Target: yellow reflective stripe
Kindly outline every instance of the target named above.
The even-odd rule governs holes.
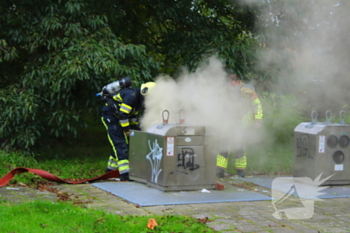
[[[122,127],[128,127],[129,125],[129,121],[127,120],[120,120],[120,123]]]
[[[130,121],[130,125],[138,125],[139,124],[138,119],[139,118],[131,118]]]
[[[111,170],[115,170],[118,169],[118,160],[112,156],[110,156],[108,161],[107,168]]]
[[[130,122],[121,124],[122,127],[124,128],[129,126],[130,124],[128,123]]]
[[[108,132],[108,127],[106,123],[105,122],[103,117],[101,117],[101,120],[107,131],[107,136],[108,140],[110,143],[112,147],[115,157],[117,158],[117,152],[113,142]]]
[[[127,160],[121,160],[119,161],[118,162],[118,169],[121,175],[122,174],[129,172],[129,161]]]
[[[119,160],[118,163],[119,167],[120,166],[124,164],[129,165],[129,160],[127,159],[123,159],[125,160]]]
[[[131,106],[130,108],[130,106],[123,103],[122,103],[119,110],[126,113],[127,114],[129,114],[131,112],[132,108]]]
[[[228,164],[228,159],[223,156],[219,154],[217,156],[217,160],[216,164],[218,167],[222,167],[222,168],[226,169]]]
[[[120,120],[120,123],[124,124],[129,122],[129,120],[127,119],[123,119],[125,120]]]
[[[118,93],[118,94],[113,96],[113,99],[117,101],[118,102],[123,102],[123,100],[120,95],[120,93]]]
[[[254,119],[261,120],[263,117],[263,112],[261,103],[259,98],[255,99],[253,102],[253,106],[256,107],[256,111],[254,117]]]
[[[259,104],[261,104],[260,99],[258,98],[254,100],[253,103],[254,105]]]
[[[118,168],[121,173],[124,173],[122,171],[130,170],[129,169],[129,165],[127,164],[122,164],[124,165],[119,165]]]
[[[130,118],[130,124],[133,125],[138,125],[138,118]]]
[[[247,160],[246,156],[244,156],[235,160],[235,165],[236,169],[245,169],[247,165]]]
[[[107,124],[105,122],[103,117],[101,117],[101,120],[106,129],[107,131],[108,129]]]
[[[125,133],[126,132],[122,132],[124,133],[124,136],[126,144],[128,144],[128,138]]]

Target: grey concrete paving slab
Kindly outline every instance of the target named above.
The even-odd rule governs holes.
[[[233,226],[247,225],[252,224],[246,220],[234,220],[230,218],[227,219],[216,219],[215,222],[223,222]]]
[[[229,202],[248,201],[271,200],[271,197],[259,193],[236,187],[232,185],[227,185],[224,190],[202,190],[188,191],[168,192],[164,192],[155,188],[151,188],[144,183],[134,182],[130,183],[122,182],[115,182],[108,181],[92,184],[94,186],[111,193],[130,202],[141,206],[166,205],[173,205],[178,204],[182,205],[186,204],[207,203],[222,203]]]
[[[208,225],[213,229],[217,231],[232,230],[232,226],[230,226],[226,224],[218,223],[212,223],[214,222],[206,224]]]
[[[257,232],[266,231],[266,229],[262,227],[257,225],[250,224],[248,225],[241,225],[235,226],[236,229],[241,232]]]

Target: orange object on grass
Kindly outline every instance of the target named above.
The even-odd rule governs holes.
[[[225,188],[225,186],[217,182],[216,183],[215,190],[224,190]]]
[[[155,226],[159,226],[158,225],[155,219],[151,218],[153,219],[149,219],[148,222],[147,226],[148,228],[153,230]]]

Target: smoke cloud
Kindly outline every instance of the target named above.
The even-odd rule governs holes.
[[[296,0],[294,1],[272,1],[250,0],[249,3],[258,5],[265,10],[259,16],[260,21],[256,25],[256,31],[260,33],[265,32],[269,38],[266,45],[266,49],[261,55],[259,66],[263,67],[272,71],[275,78],[280,81],[271,90],[276,93],[290,93],[301,98],[303,105],[309,108],[309,112],[316,110],[320,112],[319,116],[324,116],[327,110],[331,110],[334,114],[339,112],[347,101],[348,97],[347,90],[350,84],[349,55],[349,32],[350,18],[347,13],[350,6],[349,1],[329,0],[307,1]]]
[[[258,139],[258,135],[251,135],[252,131],[242,128],[242,114],[248,111],[249,104],[245,104],[246,100],[242,97],[238,87],[233,87],[228,85],[227,75],[222,64],[217,58],[211,57],[209,62],[196,70],[196,72],[190,73],[184,70],[177,81],[168,76],[160,76],[156,78],[157,85],[147,97],[145,102],[146,110],[143,118],[141,122],[142,130],[145,131],[151,126],[155,124],[163,124],[162,114],[164,110],[170,111],[169,120],[169,124],[178,124],[180,121],[180,111],[183,111],[186,125],[206,127],[206,135],[210,137],[211,148],[213,148],[213,153],[217,153],[221,151],[231,151],[234,149],[242,149],[247,139],[251,142]]]
[[[242,0],[242,4],[246,4],[263,9],[256,24],[255,32],[267,34],[268,39],[263,46],[262,51],[257,51],[259,58],[257,65],[258,70],[268,70],[278,82],[269,86],[269,92],[283,95],[292,94],[301,100],[300,104],[309,109],[309,114],[313,110],[317,110],[319,118],[324,117],[325,110],[332,110],[334,116],[340,111],[347,100],[347,91],[350,86],[349,51],[349,32],[350,18],[347,11],[350,7],[350,3],[346,1],[327,0],[309,1],[302,0],[288,1]],[[146,99],[146,112],[141,122],[142,130],[146,131],[152,124],[162,124],[162,112],[167,109],[170,113],[169,124],[178,124],[180,109],[185,111],[185,124],[192,125],[206,126],[206,133],[210,138],[216,152],[241,148],[248,142],[255,143],[261,140],[274,140],[274,137],[267,137],[267,133],[262,130],[248,130],[242,128],[242,113],[246,111],[244,103],[240,101],[239,91],[227,85],[227,74],[224,70],[223,64],[214,56],[208,63],[199,68],[193,74],[184,70],[180,78],[176,81],[170,76],[160,76],[156,78],[157,86]],[[281,106],[280,112],[285,113],[282,117],[273,119],[273,126],[283,128],[286,120],[293,109],[288,107],[293,104]]]

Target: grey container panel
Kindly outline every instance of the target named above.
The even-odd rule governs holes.
[[[204,145],[205,143],[205,141],[204,136],[179,136],[177,137],[176,138],[176,144],[179,146],[196,146]]]
[[[321,179],[331,176],[327,181],[321,185],[329,185],[350,184],[350,145],[342,146],[339,139],[343,138],[347,142],[350,131],[350,126],[341,124],[317,124],[311,125],[311,123],[301,123],[295,128],[294,137],[295,144],[294,147],[294,157],[293,176],[298,177],[307,177],[314,179],[322,174]],[[334,154],[341,154],[343,161],[340,163],[335,163]]]
[[[201,126],[194,126],[179,124],[155,124],[157,125],[152,125],[147,131],[147,132],[164,136],[200,136],[205,134],[205,127]]]
[[[176,179],[177,185],[197,185],[205,183],[205,174],[202,173],[205,171],[204,146],[177,146],[177,158]]]
[[[310,131],[304,132],[299,132],[295,131],[294,134],[294,161],[293,172],[294,176],[306,176],[312,178],[314,177],[310,177],[315,173],[315,164],[316,146],[315,135],[309,132]]]
[[[151,180],[147,180],[149,185],[157,187],[164,191],[179,190],[193,190],[206,188],[210,189],[214,189],[216,180],[215,171],[216,167],[215,165],[215,161],[210,161],[206,167],[207,162],[204,146],[176,146],[174,156],[165,156],[163,162],[162,172],[160,173],[157,181]]]
[[[198,178],[200,175],[200,171],[199,169],[202,165],[202,170],[204,167],[204,159],[202,158],[204,155],[204,150],[203,146],[194,146],[192,147],[176,147],[174,156],[165,156],[163,162],[162,172],[160,173],[157,181],[152,180],[148,180],[148,183],[153,186],[162,187],[162,190],[186,190],[184,187],[188,185],[200,185],[204,183],[198,183]]]
[[[148,132],[134,131],[133,136],[130,136],[130,150],[129,154],[130,166],[130,174],[131,178],[140,181],[164,191],[196,190],[205,188],[214,190],[216,181],[216,157],[207,153],[208,144],[206,146],[204,134],[205,132],[204,127],[190,126],[162,125],[156,130],[150,130],[155,133],[158,130],[162,131],[160,134]],[[195,135],[201,133],[203,135]]]
[[[129,145],[130,145],[129,150],[130,175],[133,179],[144,182],[156,177],[152,176],[152,172],[156,172],[157,168],[162,166],[161,161],[161,157],[163,152],[161,148],[164,148],[164,137],[161,136],[140,131],[133,131],[133,136],[130,136]]]
[[[200,185],[211,184],[215,185],[216,180],[216,176],[212,174],[216,172],[216,166],[212,166],[213,162],[215,165],[215,161],[211,161],[206,155],[203,146],[190,146],[192,147],[184,146],[177,146],[178,151],[177,180],[177,185],[189,186]]]

